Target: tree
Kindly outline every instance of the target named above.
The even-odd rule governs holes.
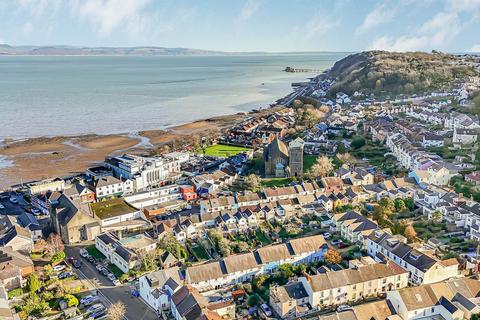
[[[107,317],[111,320],[120,320],[124,319],[126,312],[126,308],[124,304],[122,302],[118,301],[109,306],[107,313]]]
[[[405,229],[405,237],[411,242],[415,241],[417,235],[415,230],[413,226],[412,225],[408,225]]]
[[[287,263],[280,265],[279,270],[281,277],[286,279],[287,280],[295,275],[293,270],[293,266],[291,264]]]
[[[432,214],[434,220],[439,221],[443,220],[442,219],[442,213],[440,211],[436,210],[433,214],[433,216]]]
[[[230,245],[228,240],[222,237],[217,243],[217,248],[219,252],[222,257],[226,257],[230,255],[231,251]]]
[[[27,280],[27,287],[29,291],[29,292],[34,293],[32,292],[37,292],[38,290],[42,285],[42,284],[38,277],[36,273],[31,273]]]
[[[394,204],[396,211],[400,212],[405,210],[406,208],[405,202],[402,199],[398,198],[394,200]]]
[[[64,298],[65,302],[66,300],[67,305],[70,309],[70,307],[78,306],[79,304],[78,298],[71,294],[66,294]]]
[[[244,178],[244,187],[249,190],[253,191],[257,191],[261,188],[260,187],[261,180],[259,176],[255,174],[250,174]]]
[[[163,249],[169,252],[174,255],[177,259],[185,259],[189,256],[186,250],[178,241],[172,233],[168,233],[162,240],[163,240],[161,244],[162,249]]]
[[[64,245],[62,241],[61,236],[56,233],[51,233],[48,238],[47,241],[47,250],[53,255],[54,255],[64,250]]]
[[[387,197],[383,197],[378,203],[378,204],[382,209],[384,217],[387,217],[391,215],[395,210],[395,203],[389,198]]]
[[[324,260],[329,263],[332,264],[338,264],[342,262],[342,258],[339,252],[336,250],[332,248],[329,248],[325,254],[324,256]]]
[[[347,153],[339,153],[336,155],[339,160],[344,164],[354,164],[355,162],[355,157],[353,157],[350,153],[346,152]]]
[[[406,206],[409,210],[414,210],[414,200],[410,197],[408,197],[404,199],[403,200]]]
[[[318,177],[324,177],[329,175],[334,169],[333,163],[331,159],[325,156],[322,156],[317,158],[316,163],[312,165],[312,166],[309,170],[308,174],[310,178],[314,179]]]
[[[260,301],[260,300],[257,294],[253,294],[249,296],[247,302],[248,306],[252,307],[258,305]]]
[[[366,143],[365,139],[362,137],[357,137],[352,140],[351,145],[354,149],[358,149],[364,146]]]

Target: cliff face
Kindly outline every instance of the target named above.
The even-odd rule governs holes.
[[[330,95],[340,91],[350,94],[356,91],[363,91],[364,93],[389,94],[415,93],[447,87],[456,81],[468,76],[477,75],[476,71],[468,62],[453,55],[438,53],[409,52],[403,53],[380,51],[368,51],[350,55],[336,62],[327,75],[336,79],[336,83],[330,91]]]

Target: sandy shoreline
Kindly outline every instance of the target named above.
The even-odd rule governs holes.
[[[142,131],[137,134],[122,134],[100,135],[91,134],[75,136],[44,137],[16,140],[6,139],[0,149],[0,159],[4,158],[0,163],[0,189],[6,189],[13,184],[52,177],[61,176],[82,172],[88,167],[101,162],[109,155],[125,153],[144,153],[161,146],[192,135],[206,133],[212,130],[220,130],[229,127],[246,116],[246,113],[238,113],[233,115],[219,116],[171,127],[164,130],[154,130]],[[2,167],[2,163],[7,164]]]

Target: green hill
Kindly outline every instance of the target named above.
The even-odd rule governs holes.
[[[468,58],[435,52],[431,53],[417,52],[410,52],[404,53],[380,51],[368,51],[350,55],[336,62],[327,75],[336,79],[336,83],[328,93],[332,95],[340,91],[350,94],[356,91],[361,91],[365,93],[388,94],[417,93],[447,87],[467,76],[472,76],[478,74],[468,62]]]

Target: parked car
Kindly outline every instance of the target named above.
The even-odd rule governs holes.
[[[41,213],[42,212],[38,209],[33,207],[31,210],[31,213],[35,215],[40,215]]]
[[[326,232],[322,234],[325,240],[326,239],[327,240],[331,238],[331,234],[327,232]]]
[[[96,319],[102,317],[106,315],[106,309],[102,309],[104,310],[100,310],[96,311],[90,315],[91,318]]]
[[[99,297],[97,296],[92,296],[92,297],[88,299],[83,303],[81,303],[85,306],[88,306],[99,301]]]
[[[101,303],[97,303],[95,304],[94,304],[90,306],[86,309],[86,313],[88,314],[99,310],[101,309],[105,309],[104,305]]]
[[[93,264],[94,263],[96,262],[94,258],[91,256],[89,256],[85,259],[88,259],[86,260]]]
[[[83,304],[84,304],[93,299],[95,299],[93,298],[97,296],[93,295],[88,295],[86,296],[85,296],[80,299],[80,303]]]
[[[341,242],[343,243],[340,243],[336,246],[340,249],[342,249],[348,247],[348,244]]]
[[[55,272],[59,272],[65,270],[65,268],[66,268],[64,264],[60,264],[55,266],[54,265],[53,269]]]
[[[107,277],[110,281],[114,281],[116,278],[114,274],[113,273],[109,273],[107,276]]]
[[[58,277],[60,279],[64,279],[70,277],[74,275],[74,273],[69,271],[65,271],[61,273],[60,273]]]
[[[340,305],[339,305],[336,310],[339,312],[350,310],[352,310],[352,307],[348,305],[344,304]]]
[[[18,199],[14,197],[10,197],[9,201],[13,204],[17,204],[18,203]]]
[[[104,268],[101,270],[101,272],[104,276],[108,276],[108,275],[110,272],[108,269]]]
[[[97,271],[101,272],[104,268],[104,266],[100,264],[97,264],[96,267]]]
[[[74,258],[73,265],[75,268],[81,268],[82,264],[82,261],[75,259]]]
[[[80,251],[80,256],[84,257],[82,258],[87,258],[89,255],[87,250],[82,248]]]
[[[272,313],[270,309],[267,304],[263,303],[265,304],[261,304],[261,306],[260,306],[263,312],[264,312],[267,317],[269,317],[273,314]]]
[[[5,209],[5,206],[4,205],[0,203],[0,209]]]
[[[121,282],[117,279],[113,279],[115,280],[112,280],[113,285],[117,286],[121,284]]]
[[[336,240],[331,241],[331,244],[337,246],[342,243],[344,242],[340,239],[338,239]]]

